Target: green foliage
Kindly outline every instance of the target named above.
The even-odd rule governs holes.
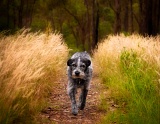
[[[106,35],[107,33],[107,35],[110,34],[110,33],[112,29],[112,24],[111,26],[110,22],[106,21],[104,21],[100,23],[99,26],[99,34],[100,32],[99,38],[101,38],[101,39],[105,37]]]
[[[76,16],[80,17],[84,15],[86,11],[86,8],[83,1],[81,0],[75,0],[77,1],[73,0],[69,0],[67,4],[67,7],[71,9],[68,9],[76,15]]]
[[[146,123],[150,124],[155,123],[153,124],[158,124],[159,118],[159,112],[160,110],[159,105],[160,99],[158,92],[156,88],[158,82],[158,78],[155,69],[156,71],[156,65],[151,65],[139,58],[135,52],[131,51],[132,52],[124,51],[121,56],[121,64],[122,70],[124,74],[127,78],[128,80],[126,84],[124,85],[129,92],[131,97],[131,101],[129,102],[128,103],[129,110],[126,118],[129,123],[138,124],[136,123],[142,124],[146,124]]]
[[[104,118],[103,123],[107,123],[105,122],[112,123],[110,122],[133,124],[159,124],[159,119],[160,119],[159,115],[160,109],[159,105],[160,101],[160,98],[157,87],[158,83],[158,77],[156,71],[158,66],[149,64],[138,56],[138,55],[135,51],[131,50],[127,51],[128,50],[124,50],[121,54],[120,58],[119,71],[117,70],[118,73],[114,73],[114,76],[108,75],[107,79],[106,84],[112,91],[112,95],[115,102],[119,107],[115,112],[111,112]],[[110,66],[107,67],[110,68]]]
[[[107,112],[109,105],[107,103],[106,99],[107,99],[105,94],[103,93],[101,93],[100,96],[100,101],[101,99],[99,106],[98,105],[99,110]]]
[[[113,32],[114,18],[115,18],[114,11],[109,7],[104,7],[104,5],[100,5],[99,12],[100,10],[100,17],[101,15],[99,26],[99,39],[105,38],[104,37],[112,32]]]
[[[79,41],[75,41],[78,39],[75,39],[75,38],[71,32],[70,28],[68,27],[67,23],[64,23],[63,26],[63,31],[62,29],[64,40],[65,38],[65,42],[66,42],[68,46],[71,50],[71,52],[70,50],[71,54],[77,51],[81,51],[82,50],[82,46],[78,45],[77,42]],[[72,23],[74,23],[73,21]]]
[[[32,27],[32,31],[37,31],[41,29],[42,31],[47,27],[47,23],[46,20],[45,20],[42,18],[38,17],[34,17],[34,18],[31,25]]]

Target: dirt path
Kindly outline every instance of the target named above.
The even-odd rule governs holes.
[[[43,124],[49,124],[53,123],[60,124],[94,124],[99,122],[101,117],[104,113],[98,109],[99,99],[100,96],[99,91],[101,90],[101,86],[99,82],[95,76],[94,76],[91,83],[91,88],[89,92],[87,97],[87,101],[85,109],[83,111],[79,111],[78,115],[76,116],[72,115],[71,113],[71,109],[70,100],[66,92],[67,82],[67,78],[65,77],[61,79],[60,80],[55,86],[59,86],[56,88],[54,88],[49,99],[50,104],[51,106],[42,111],[42,113],[41,115],[43,119]],[[45,122],[44,120],[45,117]],[[77,98],[78,100],[78,97]]]

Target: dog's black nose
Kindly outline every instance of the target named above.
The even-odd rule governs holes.
[[[80,72],[79,71],[75,71],[75,75],[78,76],[79,76]]]

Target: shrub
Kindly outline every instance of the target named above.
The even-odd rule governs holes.
[[[64,72],[65,65],[64,64],[67,58],[68,54],[68,50],[67,46],[63,42],[63,40],[61,35],[57,33],[52,33],[48,34],[42,33],[36,32],[38,33],[31,33],[27,30],[21,30],[14,35],[6,36],[1,35],[0,42],[0,123],[6,124],[15,123],[32,123],[36,115],[46,103],[45,104],[46,97],[48,93],[60,75],[65,75]]]
[[[121,53],[121,62],[122,72],[126,79],[127,79],[123,86],[128,92],[130,96],[129,100],[127,102],[128,108],[129,110],[126,116],[126,119],[128,123],[138,124],[136,123],[142,124],[146,124],[146,123],[150,124],[155,123],[153,124],[158,124],[159,118],[159,110],[160,112],[159,105],[160,101],[158,92],[157,88],[158,84],[158,78],[156,72],[157,68],[156,65],[151,65],[146,62],[140,58],[136,55],[136,52],[130,51],[131,52],[126,51]]]
[[[113,112],[108,112],[101,123],[114,123],[112,122],[121,123],[131,123],[135,124],[140,123],[144,124],[147,123],[158,123],[159,119],[160,121],[159,114],[160,109],[159,105],[160,101],[159,87],[160,57],[159,59],[160,51],[160,41],[159,43],[160,36],[152,37],[143,37],[138,35],[134,35],[128,36],[121,35],[117,36],[110,36],[98,45],[98,49],[94,52],[94,62],[96,71],[101,79],[103,84],[109,89],[106,89],[110,92],[110,96],[106,96],[113,100],[115,105],[118,106]],[[104,96],[103,98],[103,104],[104,102]]]

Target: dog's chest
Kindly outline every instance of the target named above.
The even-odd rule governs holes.
[[[76,79],[76,84],[78,88],[80,88],[84,87],[85,83],[84,85],[84,80],[80,79]]]

